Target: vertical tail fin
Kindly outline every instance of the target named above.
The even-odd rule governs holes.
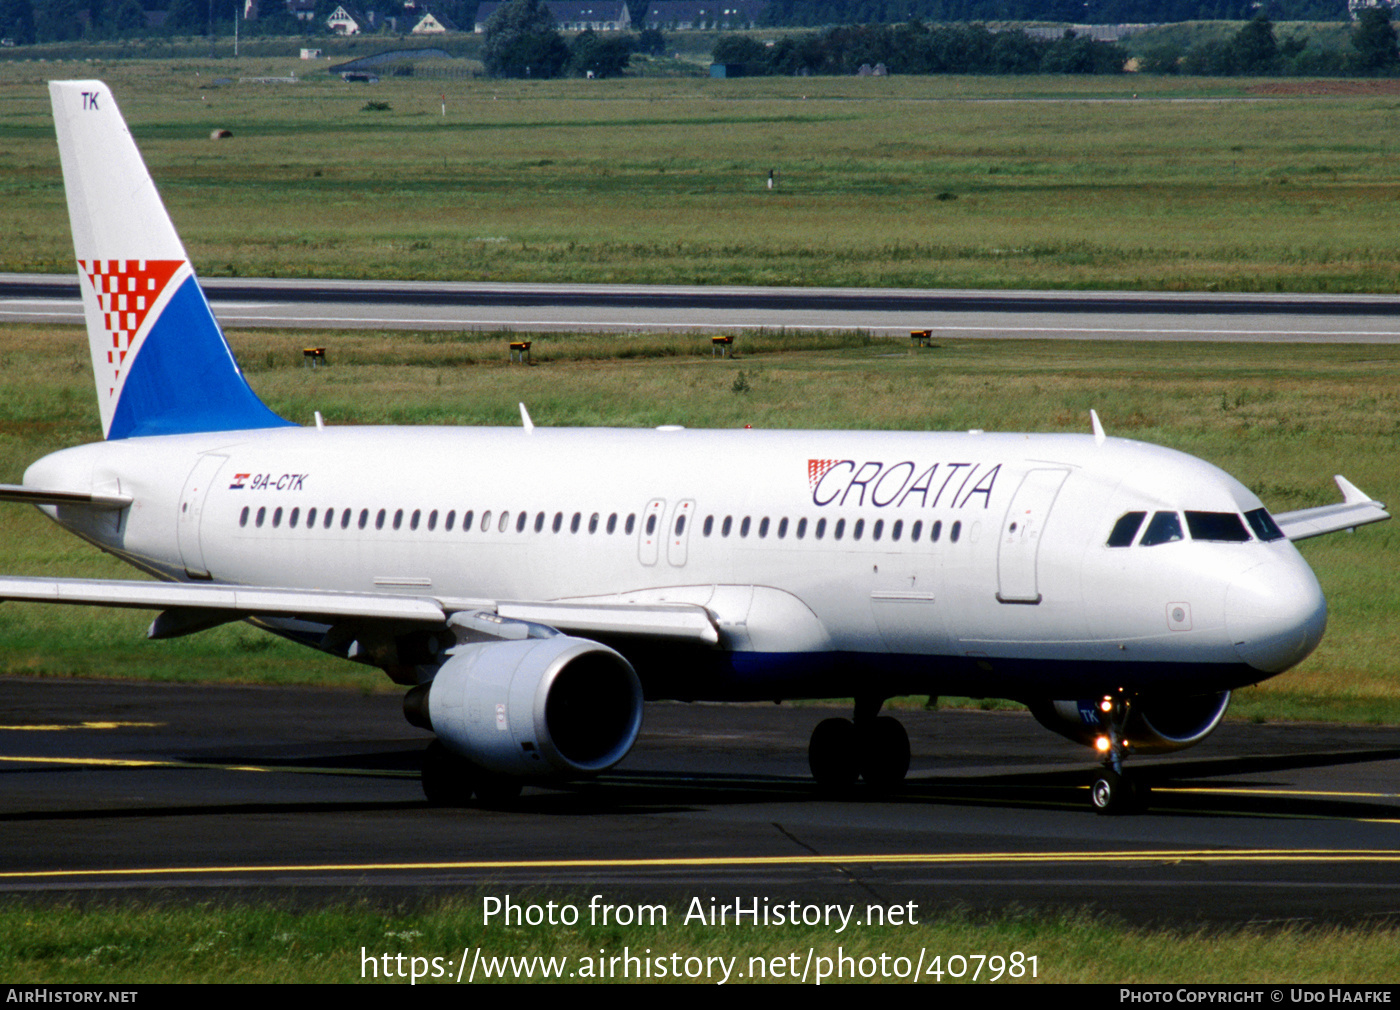
[[[189,260],[133,139],[107,86],[97,81],[49,82],[104,436],[109,440],[137,436],[263,428],[290,424],[270,411],[248,386],[198,284]]]

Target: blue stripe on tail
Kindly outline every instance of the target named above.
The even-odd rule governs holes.
[[[193,274],[181,284],[142,343],[133,360],[107,435],[108,439],[293,426],[266,407],[247,384]]]

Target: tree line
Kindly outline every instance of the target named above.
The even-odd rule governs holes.
[[[1254,16],[1261,6],[1256,0],[770,0],[761,20],[768,27],[815,27],[856,24],[895,24],[916,21],[928,23],[1031,21],[1052,21],[1076,24],[1160,24],[1193,21],[1244,21]],[[1340,21],[1349,18],[1346,0],[1268,0],[1264,11],[1276,21]]]
[[[993,32],[981,25],[926,26],[916,21],[900,25],[857,25],[840,27],[804,36],[786,37],[768,45],[746,36],[722,36],[711,53],[715,62],[741,68],[745,75],[837,75],[857,73],[861,67],[882,64],[890,74],[1030,74],[1034,73],[1111,74],[1123,72],[1129,54],[1117,43],[1101,42],[1067,32],[1064,37],[1051,40],[1035,38],[1022,31]]]

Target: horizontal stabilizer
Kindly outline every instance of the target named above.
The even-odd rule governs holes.
[[[100,511],[116,511],[128,507],[133,499],[128,495],[62,491],[18,485],[0,484],[0,502],[16,502],[37,505],[54,505],[84,507]]]
[[[1386,520],[1391,518],[1382,502],[1372,499],[1340,475],[1335,475],[1335,480],[1345,499],[1341,503],[1305,509],[1274,515],[1275,521],[1290,541],[1297,541]]]

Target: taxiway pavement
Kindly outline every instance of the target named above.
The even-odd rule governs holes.
[[[1154,784],[1152,807],[1142,815],[1105,818],[1089,811],[1085,787],[1092,766],[1084,750],[1045,731],[1024,713],[901,711],[916,755],[908,784],[894,795],[823,796],[806,776],[806,737],[830,709],[798,706],[649,704],[641,740],[621,766],[597,781],[559,789],[529,788],[511,809],[436,809],[423,801],[416,772],[428,736],[403,722],[397,696],[326,690],[0,679],[0,891],[38,896],[184,895],[194,898],[279,894],[310,902],[462,892],[600,894],[610,901],[770,900],[917,903],[922,912],[1092,909],[1141,925],[1201,925],[1255,922],[1372,922],[1400,917],[1400,728],[1228,723],[1194,750],[1134,762]]]

